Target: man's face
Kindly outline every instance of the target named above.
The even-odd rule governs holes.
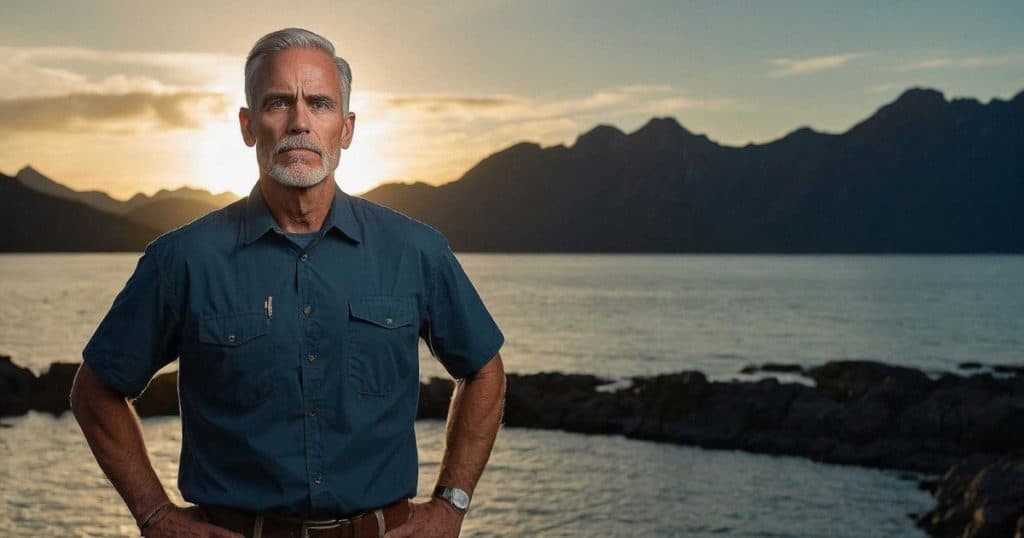
[[[312,187],[333,174],[340,161],[341,150],[350,146],[355,117],[353,113],[342,114],[341,80],[330,55],[318,49],[292,48],[265,56],[255,75],[255,98],[251,109],[242,108],[239,115],[244,141],[250,148],[255,144],[260,172],[289,187]]]

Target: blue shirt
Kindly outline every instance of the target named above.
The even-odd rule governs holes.
[[[83,359],[112,388],[129,397],[138,397],[158,369],[178,358],[182,438],[178,483],[184,498],[191,503],[223,505],[251,511],[303,515],[344,515],[376,508],[416,494],[418,469],[414,429],[419,387],[418,339],[422,337],[449,373],[458,379],[475,373],[499,351],[504,338],[441,233],[402,214],[336,189],[330,212],[317,236],[304,249],[284,236],[269,211],[257,183],[249,196],[159,237],[147,246],[133,273],[83,351]]]

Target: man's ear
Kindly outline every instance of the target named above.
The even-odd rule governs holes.
[[[249,109],[245,107],[241,107],[239,110],[239,120],[241,132],[245,144],[249,147],[253,147],[256,143],[256,138],[251,129],[251,121],[249,113],[250,113]]]
[[[341,143],[340,145],[342,149],[348,149],[351,143],[353,136],[356,116],[355,113],[350,111],[346,115],[343,121],[343,128],[341,134]]]

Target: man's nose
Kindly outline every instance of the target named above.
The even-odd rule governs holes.
[[[296,105],[292,109],[289,119],[288,130],[289,134],[297,134],[309,132],[309,111],[305,103],[300,100],[297,100]]]

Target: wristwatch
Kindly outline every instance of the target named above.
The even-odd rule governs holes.
[[[470,502],[470,495],[465,491],[458,488],[439,485],[433,490],[433,496],[444,500],[451,504],[457,511],[464,514],[468,509]]]

